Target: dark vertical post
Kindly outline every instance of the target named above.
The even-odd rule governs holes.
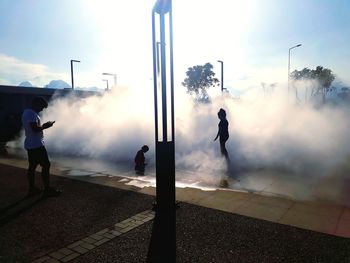
[[[73,62],[81,62],[77,60],[70,60],[71,70],[71,76],[72,88],[74,91],[74,81],[73,66]]]
[[[116,88],[117,84],[117,75],[113,73],[108,73],[105,72],[101,74],[104,75],[113,76],[114,78],[114,83],[113,88]]]
[[[288,85],[287,83],[288,87],[288,94],[289,96],[290,87],[289,89],[290,85],[290,52],[292,48],[289,48],[288,55]]]
[[[224,68],[223,61],[219,60],[218,61],[221,65],[221,91],[223,95],[224,87],[224,74],[223,76]]]
[[[70,60],[71,72],[71,86],[74,91],[74,83],[73,68],[73,60]]]
[[[104,90],[108,91],[109,89],[109,84],[108,79],[103,79],[104,82],[105,80],[107,87],[106,85],[106,89]]]
[[[290,86],[290,58],[291,50],[298,47],[302,46],[302,44],[299,44],[294,46],[290,48],[289,47],[288,56],[288,85],[287,83],[288,87],[288,94],[289,96]],[[296,92],[296,100],[297,98],[297,90]]]
[[[175,262],[176,258],[176,229],[175,225],[176,221],[175,188],[175,139],[174,106],[174,90],[173,67],[173,48],[172,25],[172,0],[158,0],[154,6],[152,16],[153,65],[154,89],[155,125],[156,170],[156,203],[154,208],[156,212],[151,241],[148,254],[148,262]],[[167,98],[170,94],[170,106]],[[168,115],[172,119],[168,123]],[[159,109],[161,109],[161,114],[159,114]]]

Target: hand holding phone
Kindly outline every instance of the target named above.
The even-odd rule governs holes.
[[[56,121],[49,121],[45,123],[41,126],[45,129],[51,127],[52,127],[55,122]]]

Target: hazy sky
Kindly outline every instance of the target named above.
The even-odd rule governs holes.
[[[286,84],[287,79],[288,49],[301,42],[301,47],[291,50],[291,70],[307,67],[314,68],[318,65],[330,68],[345,85],[350,85],[350,0],[247,0],[243,1],[215,0],[173,0],[174,54],[176,85],[183,81],[187,67],[208,62],[213,64],[218,78],[220,78],[220,65],[217,60],[223,60],[225,67],[225,86],[232,89],[244,90],[250,87],[259,86],[261,82]],[[0,33],[0,84],[16,85],[23,81],[30,81],[34,85],[43,86],[51,80],[61,79],[70,84],[70,59],[82,60],[75,65],[75,85],[83,87],[97,86],[105,89],[102,72],[116,73],[118,77],[118,84],[134,86],[152,85],[151,13],[155,0],[34,0],[1,0]]]

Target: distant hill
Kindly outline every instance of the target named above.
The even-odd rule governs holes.
[[[23,81],[25,82],[21,82],[18,86],[23,87],[33,87],[33,85],[28,81]]]
[[[59,89],[71,88],[71,86],[69,84],[62,80],[52,80],[49,84],[45,85],[44,88]]]
[[[55,89],[71,89],[71,87],[69,84],[62,80],[51,80],[49,84],[45,85],[44,88]],[[90,91],[92,91],[101,92],[102,90],[94,86],[92,87],[75,87],[75,90]],[[28,81],[23,81],[17,86],[24,87],[35,87]]]

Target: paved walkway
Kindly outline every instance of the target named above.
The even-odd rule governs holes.
[[[21,169],[26,166],[25,160],[15,159],[0,159],[0,262],[145,262],[152,229],[153,213],[149,210],[154,199],[154,187],[139,188],[129,184],[125,178],[99,176],[95,177],[85,176],[71,178],[63,177],[57,167],[53,167],[52,172],[60,176],[53,176],[53,184],[61,186],[64,191],[61,197],[43,200],[40,198],[24,199],[23,195],[26,191],[25,170]],[[220,190],[212,191],[204,191],[192,188],[177,188],[177,199],[183,202],[177,213],[177,262],[350,262],[350,242],[348,238],[342,238],[336,236],[349,236],[349,208],[325,203],[300,202],[274,197],[270,197],[249,193]],[[326,235],[301,228],[332,234]],[[288,225],[302,227],[297,228]]]
[[[180,201],[242,215],[270,221],[334,235],[344,237],[350,238],[350,208],[344,205],[340,205],[325,201],[301,201],[268,195],[261,193],[251,193],[243,191],[236,191],[221,189],[205,191],[195,188],[178,188],[176,190],[176,199]],[[80,180],[137,192],[155,196],[155,187],[146,187],[140,188],[135,186],[135,179],[128,179],[119,177],[97,176],[73,176],[65,175],[59,167],[53,166],[52,173],[56,175]],[[0,163],[9,164],[26,169],[26,160],[20,159],[1,159]]]

